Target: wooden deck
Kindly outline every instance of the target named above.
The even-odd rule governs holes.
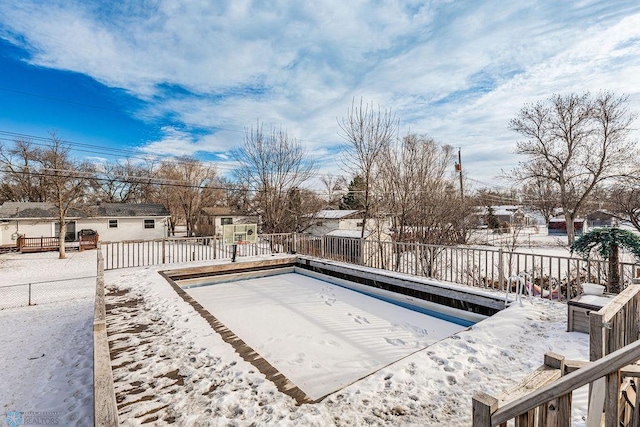
[[[60,246],[59,237],[29,237],[21,236],[17,238],[16,247],[18,252],[25,253],[29,253],[53,251],[58,251]],[[96,249],[99,241],[99,234],[87,236],[79,236],[79,240],[76,242],[65,242],[65,250],[71,251],[76,250],[82,251],[89,249]]]

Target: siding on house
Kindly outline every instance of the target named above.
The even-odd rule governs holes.
[[[106,241],[137,240],[162,238],[166,236],[166,223],[169,213],[164,206],[156,204],[139,204],[106,203],[97,205],[83,205],[69,210],[67,221],[75,223],[75,233],[73,237],[77,238],[77,232],[83,229],[92,229],[98,232],[101,240]],[[15,244],[18,233],[29,237],[56,237],[57,212],[55,207],[48,203],[6,202],[0,206],[0,245],[7,245]],[[144,220],[153,221],[154,228],[144,228]],[[109,228],[109,220],[117,220],[118,226],[114,228]]]

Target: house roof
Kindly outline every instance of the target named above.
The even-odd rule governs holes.
[[[326,236],[340,237],[347,238],[361,238],[361,230],[346,230],[340,229],[338,230],[334,230],[326,234]],[[364,234],[364,237],[367,238],[370,236],[371,232],[367,229]]]
[[[78,205],[72,208],[68,211],[67,216],[71,218],[112,217],[140,217],[145,216],[166,217],[170,215],[166,207],[160,204],[141,204],[119,203],[102,203],[94,205]],[[44,202],[6,202],[0,206],[0,219],[57,218],[57,209],[53,204]]]
[[[226,207],[203,207],[202,210],[205,214],[212,216],[238,216],[241,214],[234,213],[230,208]]]
[[[360,210],[320,210],[313,216],[317,219],[343,219],[361,214],[363,212]]]

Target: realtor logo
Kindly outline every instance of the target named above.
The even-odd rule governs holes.
[[[5,423],[10,427],[16,427],[22,424],[23,424],[24,420],[23,420],[21,412],[17,411],[10,411],[6,413]]]
[[[56,412],[32,412],[8,411],[5,415],[4,421],[8,427],[16,427],[24,425],[60,425],[60,413]]]

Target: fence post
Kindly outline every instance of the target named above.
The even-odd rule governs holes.
[[[166,240],[167,239],[163,238],[162,243],[162,264],[165,264],[165,244]]]
[[[358,262],[359,265],[364,265],[364,251],[365,239],[361,238],[360,239],[360,248]]]
[[[499,266],[498,264],[499,272],[499,282],[500,290],[505,290],[503,286],[504,284],[504,274],[503,267],[504,259],[503,261],[504,256],[502,247],[501,249],[500,247],[498,251],[499,261]]]
[[[28,288],[28,304],[29,306],[33,305],[31,303],[31,283],[29,283]]]
[[[414,245],[414,264],[415,262],[414,269],[414,275],[418,276],[419,274],[419,259],[420,261],[419,252],[419,247],[417,242],[415,242]]]
[[[491,427],[491,416],[498,408],[498,400],[490,395],[481,392],[472,397],[472,427]]]

